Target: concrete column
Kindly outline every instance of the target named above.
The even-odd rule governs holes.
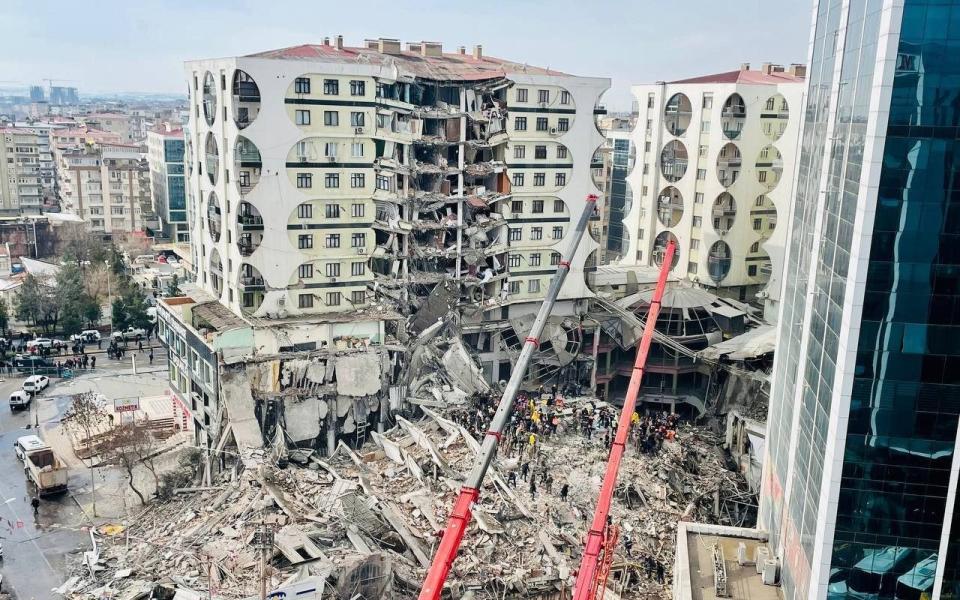
[[[336,413],[335,409],[330,413],[328,414],[327,421],[327,451],[326,456],[332,456],[336,449]]]

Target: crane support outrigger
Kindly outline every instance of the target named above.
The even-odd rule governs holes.
[[[529,334],[525,339],[522,349],[485,435],[474,467],[461,488],[420,593],[419,600],[438,600],[440,596],[472,516],[472,506],[478,498],[485,475],[494,458],[502,435],[509,421],[515,398],[525,375],[534,351],[539,345],[542,333],[570,268],[570,263],[581,241],[589,220],[595,210],[598,197],[592,194],[587,197],[585,207],[571,237],[566,255],[561,260]]]

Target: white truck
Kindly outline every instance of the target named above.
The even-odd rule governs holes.
[[[38,496],[46,496],[67,491],[69,470],[51,448],[38,440],[26,440],[23,444],[19,439],[16,445],[18,455],[24,461],[26,473],[37,489]],[[37,436],[24,436],[28,438],[34,438]]]

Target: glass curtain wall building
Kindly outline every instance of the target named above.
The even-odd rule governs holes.
[[[821,0],[815,3],[804,117],[771,393],[768,453],[761,500],[760,526],[770,532],[772,545],[781,564],[785,598],[956,598],[960,590],[960,514],[956,520],[958,414],[960,410],[960,143],[960,0]]]

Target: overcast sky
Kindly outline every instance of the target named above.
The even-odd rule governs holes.
[[[233,0],[225,3],[196,0],[97,0],[88,3],[56,0],[0,0],[0,39],[5,41],[0,61],[0,86],[25,85],[49,78],[64,80],[62,84],[79,87],[81,93],[121,91],[185,93],[182,66],[184,60],[238,55],[304,43],[319,43],[324,36],[344,35],[347,45],[361,45],[364,38],[384,36],[407,41],[422,40],[441,41],[447,49],[481,43],[486,54],[581,75],[611,77],[614,85],[603,99],[614,110],[630,108],[629,85],[733,70],[743,62],[805,62],[812,6],[812,0],[487,0],[483,2],[378,0]]]

